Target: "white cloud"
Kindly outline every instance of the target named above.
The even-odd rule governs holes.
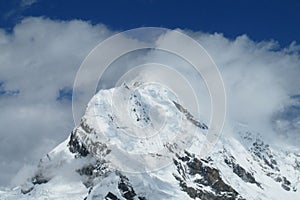
[[[299,52],[295,51],[297,45],[293,44],[285,49],[279,50],[275,41],[265,41],[256,43],[251,40],[245,35],[238,37],[234,40],[230,40],[219,34],[194,34],[194,37],[198,38],[199,42],[209,51],[219,67],[222,73],[227,91],[228,97],[228,113],[230,117],[241,122],[246,123],[258,129],[261,129],[262,134],[267,134],[263,132],[272,132],[272,127],[271,120],[274,114],[290,106],[290,96],[300,93],[300,79],[298,78],[300,74],[300,65]],[[297,139],[300,143],[300,137],[298,134]],[[269,134],[272,137],[277,135]]]
[[[45,154],[59,142],[66,138],[74,126],[72,118],[71,104],[68,100],[62,101],[55,101],[59,94],[59,90],[65,88],[72,88],[75,75],[83,59],[96,44],[110,35],[110,31],[101,25],[93,26],[86,22],[75,20],[68,22],[62,22],[39,18],[27,18],[15,27],[12,34],[5,33],[2,29],[0,32],[0,79],[2,83],[2,91],[19,91],[18,95],[0,95],[0,105],[1,109],[0,118],[0,125],[1,129],[0,134],[0,166],[1,170],[0,177],[0,184],[7,184],[13,175],[24,164],[33,164],[38,162],[39,158]]]
[[[93,26],[86,22],[76,20],[70,21],[56,21],[40,18],[27,18],[15,27],[12,34],[0,30],[0,125],[1,129],[0,134],[0,184],[7,185],[13,176],[23,165],[28,166],[34,164],[53,147],[68,136],[74,125],[71,110],[71,103],[66,98],[62,101],[56,101],[60,90],[72,88],[76,72],[82,61],[93,47],[113,33],[102,25]],[[244,35],[232,40],[226,38],[220,34],[207,34],[199,32],[185,31],[205,47],[221,70],[227,91],[229,118],[246,123],[264,131],[270,131],[271,124],[274,114],[290,105],[290,95],[300,94],[300,67],[300,63],[298,51],[299,47],[294,43],[282,50],[278,50],[275,41],[255,43]],[[189,65],[168,54],[154,51],[145,53],[138,53],[134,56],[126,57],[115,64],[117,67],[146,62],[156,62],[174,66],[197,84],[193,71],[189,70]],[[197,85],[200,96],[202,109],[205,114],[209,112],[209,100],[203,82],[201,86]],[[105,77],[106,85],[113,81],[115,77]],[[300,141],[300,136],[293,134],[291,138],[296,141]],[[160,74],[161,79],[169,74]],[[20,178],[14,178],[14,182],[19,182]],[[25,174],[26,170],[20,172],[19,175]],[[144,72],[148,78],[150,73]],[[155,77],[155,72],[150,74]],[[111,75],[116,73],[107,73]]]
[[[21,7],[28,7],[32,5],[38,1],[36,0],[22,0],[21,3]]]

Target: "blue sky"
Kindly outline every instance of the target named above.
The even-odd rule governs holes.
[[[1,19],[0,26],[8,30],[26,16],[45,16],[54,19],[68,20],[75,19],[87,20],[95,24],[102,23],[114,30],[122,30],[134,28],[142,26],[156,26],[170,28],[177,28],[190,29],[194,31],[202,31],[211,33],[218,32],[223,33],[226,37],[233,38],[239,35],[246,34],[255,41],[275,39],[281,46],[285,46],[294,41],[300,42],[300,1],[295,0],[277,1],[279,0],[269,1],[264,0],[256,1],[242,0],[244,1],[234,0],[225,1],[207,0],[201,1],[193,0],[179,1],[165,0],[107,0],[103,1],[91,0],[85,1],[77,0],[69,1],[47,0],[30,0],[16,1],[18,0],[7,1],[1,0],[0,7]]]

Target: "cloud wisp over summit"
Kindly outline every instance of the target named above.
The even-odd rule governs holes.
[[[67,137],[74,126],[71,109],[71,90],[77,70],[87,54],[100,42],[112,35],[114,31],[103,25],[92,25],[88,22],[78,20],[66,21],[56,21],[45,18],[29,18],[22,20],[10,34],[0,29],[0,103],[1,107],[0,122],[2,129],[0,133],[0,167],[2,171],[0,175],[1,185],[6,185],[18,183],[18,177],[10,184],[12,177],[25,165],[26,170],[30,165],[35,165],[42,156]],[[280,138],[288,142],[300,143],[300,135],[296,132],[299,122],[297,111],[292,119],[285,118],[284,113],[299,108],[299,98],[294,97],[300,94],[300,69],[299,46],[294,43],[283,49],[279,49],[275,41],[254,42],[245,35],[239,36],[233,40],[229,39],[218,33],[210,34],[185,30],[185,32],[203,45],[214,60],[222,73],[227,93],[228,103],[228,121],[233,120],[248,124],[253,127],[260,129],[263,135],[270,138]],[[146,61],[157,60],[169,65],[177,65],[178,69],[186,70],[186,75],[192,79],[193,75],[183,63],[178,62],[171,56],[155,52],[141,53],[127,59],[128,63],[134,63],[136,58]],[[205,109],[209,100],[203,100],[203,116],[209,114],[209,109]],[[114,77],[106,77],[107,86]],[[118,67],[124,67],[125,63],[117,62]],[[23,169],[18,175],[25,174]],[[146,72],[147,76],[151,76],[150,72]],[[160,76],[167,76],[167,74],[160,74]],[[205,91],[202,87],[198,89]]]

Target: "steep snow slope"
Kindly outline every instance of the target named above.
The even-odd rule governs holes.
[[[80,125],[73,130],[69,138],[54,149],[41,159],[34,175],[23,185],[10,190],[4,188],[0,193],[0,199],[141,199],[268,199],[300,199],[300,150],[289,151],[281,147],[272,147],[265,142],[258,133],[246,126],[233,123],[232,134],[223,134],[212,152],[204,158],[197,156],[205,140],[208,127],[194,117],[187,111],[173,92],[166,88],[156,84],[140,84],[130,86],[124,85],[120,87],[108,90],[101,90],[92,98],[88,105]]]

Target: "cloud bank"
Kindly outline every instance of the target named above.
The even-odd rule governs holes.
[[[25,165],[21,174],[25,174],[24,169],[31,165],[35,165],[42,156],[67,137],[74,126],[72,117],[71,104],[72,87],[76,73],[81,63],[94,46],[115,32],[102,25],[92,25],[87,22],[78,20],[68,21],[58,21],[42,18],[27,18],[15,26],[12,33],[7,33],[0,29],[0,126],[0,161],[0,185],[16,184],[16,182],[11,183],[12,177]],[[299,47],[295,42],[282,50],[275,41],[254,42],[245,35],[240,36],[234,39],[229,39],[220,34],[210,34],[186,30],[184,31],[204,46],[218,66],[222,74],[226,89],[228,101],[228,121],[233,120],[247,124],[270,138],[280,137],[287,141],[300,142],[299,127],[299,100],[296,96],[300,94],[300,70]],[[123,58],[114,63],[115,68],[120,69],[130,65],[146,62],[157,62],[172,66],[185,74],[196,86],[201,97],[200,108],[204,116],[209,114],[209,100],[205,85],[197,82],[198,78],[186,63],[169,54],[155,51],[139,52]],[[115,80],[114,73],[108,73],[103,82],[109,88]],[[146,77],[155,76],[155,73],[146,72]],[[168,73],[159,75],[168,77]]]
[[[86,22],[76,20],[68,22],[59,22],[41,18],[27,18],[14,27],[12,34],[7,33],[3,30],[0,30],[0,104],[1,111],[0,114],[0,153],[0,184],[7,185],[13,176],[24,164],[31,165],[35,165],[42,156],[68,136],[74,125],[72,119],[71,102],[69,97],[76,72],[84,58],[94,46],[96,44],[110,35],[110,31],[102,25],[93,26]]]

